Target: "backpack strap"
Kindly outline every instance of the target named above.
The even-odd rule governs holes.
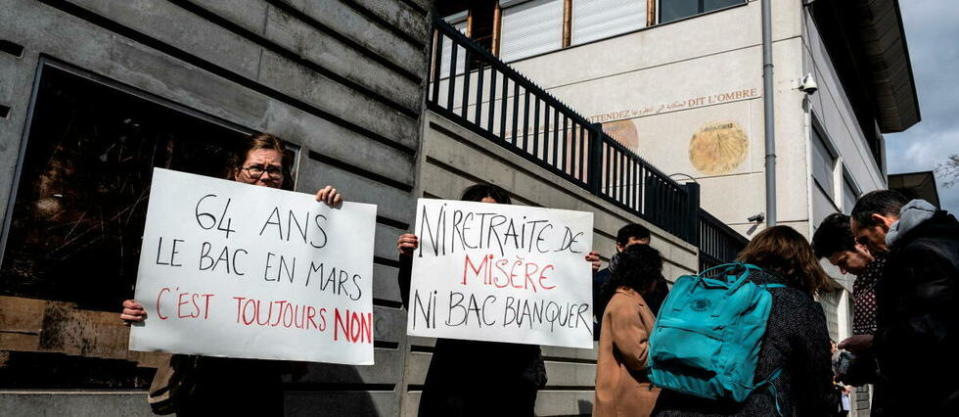
[[[768,390],[773,397],[776,409],[777,415],[781,417],[783,416],[780,404],[778,390],[773,382],[780,376],[782,372],[782,368],[777,368],[766,378],[754,386],[754,390],[755,390],[764,386],[768,386]],[[775,285],[783,286],[779,284]]]

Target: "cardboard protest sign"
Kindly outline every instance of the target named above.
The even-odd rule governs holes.
[[[344,202],[338,209],[316,201],[314,196],[156,168],[154,172],[142,246],[135,297],[148,313],[145,321],[131,329],[130,350],[159,351],[229,357],[293,360],[373,365],[372,269],[376,205]]]
[[[407,328],[408,335],[584,348],[593,348],[591,266],[584,258],[592,246],[593,213],[473,202],[419,199],[416,217],[416,233],[419,238],[419,248],[414,252]]]

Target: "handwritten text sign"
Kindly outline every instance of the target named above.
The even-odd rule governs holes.
[[[584,258],[592,246],[592,213],[485,203],[424,199],[419,199],[417,208],[416,231],[421,246],[414,254],[408,318],[408,335],[587,348],[592,348],[591,268]]]
[[[160,351],[230,357],[295,360],[352,364],[373,364],[372,269],[376,205],[345,203],[335,209],[316,201],[314,196],[161,169],[154,170],[141,254],[135,298],[147,311],[147,320],[131,330],[130,349],[140,351]]]

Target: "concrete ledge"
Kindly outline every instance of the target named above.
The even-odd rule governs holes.
[[[96,391],[74,390],[2,390],[0,394],[0,415],[7,417],[148,417],[154,416],[147,402],[146,393],[142,391]]]

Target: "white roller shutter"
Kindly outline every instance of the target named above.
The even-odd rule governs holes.
[[[571,44],[576,45],[629,32],[646,27],[647,0],[572,0],[572,21]]]
[[[563,0],[534,0],[517,4],[514,2],[500,2],[503,8],[502,15],[500,45],[500,58],[504,61],[508,62],[538,54],[562,49],[563,17]]]
[[[453,43],[452,39],[444,36],[442,46],[440,71],[440,77],[444,79],[449,77],[449,70],[452,57],[451,55]],[[444,20],[465,35],[466,33],[467,23],[466,19],[467,15],[466,11],[445,17]],[[463,74],[465,66],[465,50],[462,48],[458,48],[456,68],[456,74]]]

